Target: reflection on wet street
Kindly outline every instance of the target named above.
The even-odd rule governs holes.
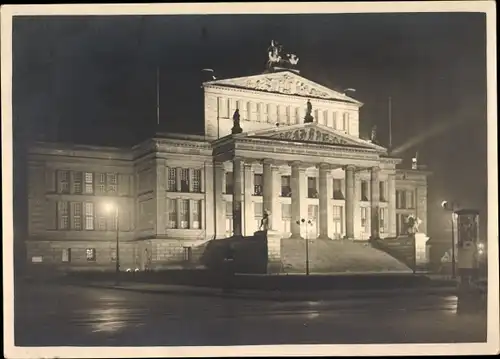
[[[126,346],[197,345],[310,344],[365,343],[478,342],[486,340],[486,316],[484,310],[468,311],[457,314],[457,296],[433,296],[398,295],[374,298],[358,298],[318,301],[292,301],[288,302],[165,294],[156,294],[72,286],[25,284],[16,287],[15,329],[16,345],[29,346],[57,345]]]

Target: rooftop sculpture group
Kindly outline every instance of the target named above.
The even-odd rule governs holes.
[[[286,53],[283,48],[283,46],[276,41],[271,39],[271,43],[268,49],[268,57],[267,68],[271,70],[276,67],[294,68],[298,63],[299,59],[297,55],[290,53]]]

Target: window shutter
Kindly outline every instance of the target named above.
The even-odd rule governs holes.
[[[48,230],[53,230],[57,229],[57,202],[49,200],[45,200],[45,228]]]

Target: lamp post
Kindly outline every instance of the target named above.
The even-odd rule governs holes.
[[[451,237],[452,249],[452,278],[455,279],[456,277],[456,269],[455,248],[455,243],[454,222],[457,216],[455,212],[456,204],[457,203],[451,202],[451,203],[447,201],[442,201],[441,205],[446,211],[450,211],[451,213]]]
[[[306,231],[305,236],[305,241],[306,261],[306,274],[308,277],[309,273],[309,246],[308,233],[308,229],[307,224],[312,225],[312,221],[310,220],[306,221],[303,217],[300,221],[298,220],[295,222],[300,226],[301,224],[305,224]]]
[[[110,203],[106,204],[106,208],[109,213],[113,213],[114,212],[115,221],[116,225],[116,265],[115,270],[117,277],[117,281],[119,278],[120,266],[119,245],[119,209],[117,205]]]

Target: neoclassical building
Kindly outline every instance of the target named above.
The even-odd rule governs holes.
[[[360,101],[302,77],[296,71],[282,70],[252,76],[204,82],[205,136],[161,133],[131,148],[120,148],[39,143],[29,151],[29,236],[26,240],[28,263],[81,268],[112,267],[116,257],[117,224],[120,244],[120,261],[123,267],[138,268],[173,265],[188,261],[193,247],[205,242],[238,235],[249,236],[258,230],[263,214],[268,210],[270,228],[284,238],[320,238],[332,240],[366,240],[372,237],[395,237],[404,229],[407,216],[414,215],[421,219],[420,231],[425,233],[427,220],[427,171],[400,168],[402,160],[391,156],[386,148],[359,137]],[[105,209],[109,203],[118,208],[118,220]],[[303,218],[309,225],[296,224]]]

